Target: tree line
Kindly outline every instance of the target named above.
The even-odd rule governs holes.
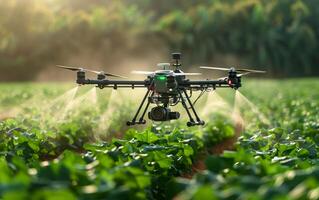
[[[234,65],[248,65],[269,71],[268,75],[274,77],[314,76],[319,74],[318,38],[319,34],[319,3],[315,0],[208,0],[194,1],[182,0],[162,1],[140,0],[120,0],[116,1],[102,0],[87,1],[83,0],[59,0],[53,1],[31,0],[27,1],[19,0],[7,0],[0,3],[0,65],[1,71],[0,80],[31,80],[46,66],[63,62],[81,51],[96,52],[101,52],[100,61],[109,64],[114,64],[126,54],[139,56],[160,44],[169,52],[177,50],[183,52],[186,64],[190,66],[197,64],[221,64],[230,63]],[[233,61],[222,61],[231,57]]]

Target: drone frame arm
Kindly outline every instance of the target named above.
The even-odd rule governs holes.
[[[108,87],[116,89],[119,88],[130,88],[134,89],[136,87],[140,87],[138,88],[144,87],[145,89],[145,87],[149,88],[152,84],[152,80],[148,79],[144,80],[145,81],[127,80],[120,80],[96,79],[90,80],[92,79],[85,79],[85,75],[83,76],[78,76],[78,78],[76,82],[81,85],[89,85],[87,84],[96,85],[101,89],[107,87]],[[178,83],[179,87],[188,89],[192,89],[192,88],[196,89],[211,88],[215,89],[218,87],[222,88],[223,87],[229,87],[237,89],[241,85],[237,85],[231,82],[228,81],[231,81],[227,79],[215,80],[188,80],[188,79],[182,81]]]
[[[119,87],[126,88],[145,87],[149,87],[151,84],[151,82],[147,79],[143,81],[139,81],[123,80],[109,80],[105,79],[101,80],[81,79],[77,79],[77,84],[83,85],[87,85],[91,84],[92,85],[96,85],[100,88],[111,87],[115,89],[116,89]]]
[[[217,87],[220,88],[229,88],[237,89],[242,86],[241,85],[240,81],[241,82],[240,77],[236,77],[236,80],[235,80],[228,78],[216,80],[186,80],[178,84],[181,86],[189,90],[190,89],[204,89],[211,88],[216,89]]]
[[[227,81],[225,80],[196,80],[194,81],[190,80],[186,80],[179,84],[180,85],[186,88],[213,88],[215,89],[217,87],[229,87],[229,85]]]

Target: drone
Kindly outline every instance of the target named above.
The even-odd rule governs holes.
[[[216,67],[200,66],[201,69],[216,70],[227,71],[229,76],[213,80],[191,80],[186,77],[189,76],[198,76],[202,73],[186,73],[181,70],[182,65],[180,61],[181,59],[181,53],[172,53],[173,63],[160,63],[157,65],[163,69],[153,71],[133,71],[131,73],[145,75],[148,77],[144,80],[125,80],[126,77],[102,71],[98,71],[82,68],[57,65],[57,67],[73,71],[76,71],[77,75],[76,83],[80,85],[96,85],[99,89],[108,88],[116,89],[121,88],[145,88],[147,89],[146,93],[135,114],[132,120],[127,122],[128,127],[129,126],[141,124],[146,124],[145,116],[151,103],[155,105],[148,113],[148,118],[153,121],[160,122],[180,119],[180,113],[170,109],[180,103],[181,103],[187,114],[189,119],[187,126],[205,125],[205,123],[198,115],[194,106],[198,99],[207,91],[214,90],[217,88],[231,88],[236,90],[241,87],[241,77],[251,73],[265,73],[265,71],[247,69],[223,68]],[[193,91],[202,91],[194,102],[190,100]],[[86,79],[86,72],[89,72],[97,74],[97,79]],[[108,79],[111,77],[120,78],[119,80]],[[172,66],[176,69],[173,70],[168,68]]]

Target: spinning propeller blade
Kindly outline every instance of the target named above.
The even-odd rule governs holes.
[[[181,72],[183,73],[174,73],[175,76],[194,76],[201,75],[201,73],[187,73]],[[154,74],[157,72],[145,71],[132,71],[131,73],[135,74],[150,75]]]
[[[236,71],[244,72],[251,73],[266,73],[266,71],[259,70],[245,69],[236,69]]]
[[[216,70],[225,71],[229,71],[233,68],[228,68],[212,67],[204,66],[200,66],[200,68],[205,69]],[[259,73],[266,73],[266,71],[257,70],[247,69],[234,69],[239,72]],[[247,74],[242,74],[245,75]]]
[[[55,65],[60,68],[69,70],[73,71],[77,71],[84,70],[83,68],[72,67],[60,65]]]
[[[237,77],[241,77],[249,74],[252,72],[245,72],[247,73],[237,74]],[[217,79],[222,80],[224,80],[230,77],[222,77]]]
[[[212,67],[205,66],[201,66],[199,68],[204,69],[217,70],[224,71],[228,71],[231,69],[226,68]]]
[[[87,69],[82,68],[72,67],[60,65],[55,65],[60,68],[69,70],[74,71],[82,71],[80,70],[90,72],[97,74],[102,74],[106,76],[116,77],[121,78],[127,78],[127,77],[114,74],[110,73],[106,73],[103,71],[99,71]]]
[[[155,74],[155,72],[147,71],[139,71],[133,70],[135,71],[131,71],[131,73],[136,74],[149,75]]]
[[[239,77],[247,75],[251,73],[252,72],[245,72],[247,73],[237,74],[238,78]]]
[[[194,76],[203,75],[201,73],[174,73],[175,76]]]
[[[106,73],[104,72],[103,71],[104,75],[108,76],[121,78],[125,79],[129,78],[124,76],[123,76],[110,73]]]

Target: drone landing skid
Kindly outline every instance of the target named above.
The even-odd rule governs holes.
[[[184,88],[183,92],[188,103],[189,103],[190,107],[190,108],[195,116],[196,120],[197,121],[195,121],[190,112],[186,102],[183,96],[181,91],[179,91],[179,94],[181,98],[182,104],[186,111],[190,121],[186,123],[188,127],[199,125],[204,125],[205,123],[204,121],[200,120],[200,119],[190,99],[188,95],[187,94],[186,90]]]
[[[189,127],[199,125],[203,125],[206,123],[200,119],[188,95],[185,89],[181,91],[178,91],[182,103],[184,108],[186,111],[189,118],[189,122],[188,120],[187,125]],[[132,121],[128,121],[127,124],[129,126],[141,124],[146,124],[146,120],[144,118],[145,115],[151,102],[148,99],[148,101],[141,116],[138,121],[136,120],[140,112],[143,107],[148,96],[152,97],[154,95],[154,91],[153,90],[150,96],[150,89],[148,89]],[[196,122],[194,119],[190,111],[191,110],[195,116],[196,120]],[[187,104],[188,102],[189,106]],[[186,99],[187,101],[184,100]],[[184,93],[184,97],[183,95]]]
[[[146,124],[146,119],[145,121],[144,117],[147,111],[150,104],[150,101],[148,101],[144,110],[141,117],[140,117],[139,121],[136,121],[137,118],[146,100],[150,93],[150,89],[149,87],[138,109],[133,119],[132,120],[127,122],[127,126],[130,126],[140,124]],[[151,94],[152,97],[154,94],[154,90]]]

